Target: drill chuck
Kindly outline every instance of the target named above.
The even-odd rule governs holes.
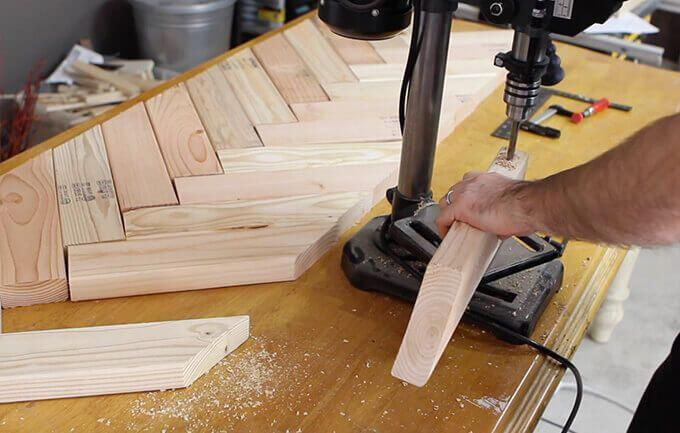
[[[506,80],[504,95],[504,101],[507,105],[506,110],[506,114],[512,121],[521,122],[527,120],[529,112],[535,105],[540,89],[541,84],[540,80],[529,83],[521,82],[516,80],[509,74]]]

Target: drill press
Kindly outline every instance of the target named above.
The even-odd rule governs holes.
[[[435,222],[440,210],[432,198],[431,183],[452,19],[459,2],[453,0],[320,0],[319,17],[338,35],[357,39],[372,40],[389,38],[406,29],[413,20],[410,48],[401,89],[399,110],[403,139],[398,185],[386,192],[392,207],[391,214],[374,218],[343,246],[342,268],[352,284],[361,289],[383,292],[409,301],[415,301],[426,266],[441,241]],[[549,34],[556,33],[573,36],[595,23],[602,23],[622,5],[621,0],[481,0],[480,9],[489,22],[511,26],[515,31],[511,52],[497,54],[493,63],[508,70],[504,96],[508,118],[513,123],[508,158],[513,157],[521,124],[535,104],[541,85],[556,85],[564,75]],[[563,266],[559,259],[565,246],[550,238],[533,235],[504,241],[470,303],[466,318],[483,323],[492,321],[526,336],[530,335],[551,297],[561,286]]]

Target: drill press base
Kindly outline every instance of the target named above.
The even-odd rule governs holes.
[[[465,315],[465,320],[481,324],[492,321],[523,335],[529,337],[552,297],[561,287],[564,269],[560,260],[555,258],[527,269],[513,272],[517,265],[530,262],[546,251],[535,251],[546,246],[540,246],[536,235],[526,241],[510,238],[504,241],[474,295]],[[427,265],[398,244],[386,238],[386,231],[390,217],[382,216],[372,220],[344,245],[341,267],[353,285],[362,290],[381,292],[414,303],[418,293],[422,276]],[[511,338],[504,334],[500,338],[513,343]]]

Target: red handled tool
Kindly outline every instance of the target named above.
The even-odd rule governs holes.
[[[610,107],[611,104],[608,98],[604,98],[594,102],[593,104],[581,113],[573,113],[571,117],[571,122],[578,124],[586,118],[590,117],[600,112],[605,110]]]

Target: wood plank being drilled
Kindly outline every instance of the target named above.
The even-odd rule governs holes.
[[[314,167],[321,167],[343,165],[357,165],[379,163],[393,163],[397,166],[400,158],[401,142],[361,142],[357,143],[345,143],[295,146],[283,147],[268,147],[249,149],[233,149],[229,151],[221,151],[219,156],[226,173],[304,169]]]
[[[195,204],[237,200],[249,200],[300,195],[357,191],[372,194],[372,204],[384,198],[385,190],[395,184],[398,167],[393,163],[382,163],[365,165],[347,165],[324,167],[313,167],[305,169],[247,172],[243,173],[227,173],[222,175],[181,178],[176,180],[177,193],[182,204]]]
[[[253,126],[226,77],[219,66],[214,66],[187,80],[186,85],[192,99],[212,144],[217,151],[234,148],[246,148],[263,146]]]
[[[100,126],[96,126],[53,150],[55,174],[63,242],[65,246],[108,241],[121,240],[125,238],[117,198]]]
[[[253,53],[251,49],[245,49],[226,59],[220,66],[240,102],[253,125],[280,123],[295,122],[296,120],[285,101]]]
[[[315,77],[285,37],[281,34],[277,34],[253,46],[252,50],[285,100],[289,104],[305,102],[313,102],[328,101],[328,98]]]
[[[443,240],[427,267],[407,329],[392,369],[392,375],[402,380],[417,386],[423,386],[428,381],[463,315],[472,296],[502,242],[495,234],[486,233],[461,222],[455,222]],[[506,150],[502,149],[488,170],[515,179],[524,179],[528,161],[527,153],[517,152],[513,160],[505,160]]]
[[[284,35],[302,58],[321,84],[325,84],[341,82],[352,82],[357,80],[348,66],[330,44],[322,35],[310,20],[306,20],[284,31]]]
[[[340,119],[323,120],[308,122],[300,122],[285,124],[259,125],[256,129],[265,146],[288,146],[312,144],[356,142],[366,142],[393,141],[401,139],[401,132],[398,117],[381,118],[355,119],[350,120]]]
[[[249,338],[249,316],[232,316],[212,318],[37,331],[0,334],[0,403],[11,402],[174,389],[187,387]]]
[[[144,102],[169,174],[171,178],[222,173],[222,170],[213,147],[209,140],[184,84],[180,83]]]
[[[102,129],[121,210],[124,212],[136,208],[177,204],[177,199],[150,122],[143,104],[139,103],[102,124]]]
[[[62,240],[58,212],[52,156],[52,151],[48,150],[35,157],[0,177],[0,268],[0,301],[4,308],[67,300],[68,294]]]

